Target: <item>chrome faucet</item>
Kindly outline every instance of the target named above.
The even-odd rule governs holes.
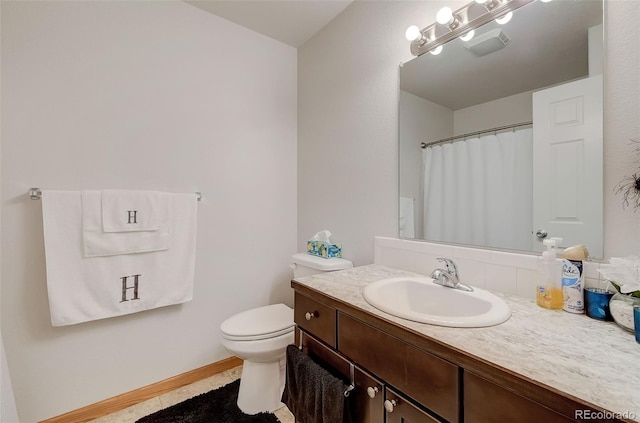
[[[434,283],[444,286],[469,292],[473,292],[473,288],[460,282],[459,280],[459,276],[456,264],[450,258],[437,258],[437,260],[444,263],[446,269],[438,268],[433,271],[430,276],[433,280]]]

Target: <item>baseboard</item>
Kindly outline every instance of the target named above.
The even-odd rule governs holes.
[[[214,375],[238,366],[242,364],[242,360],[236,357],[231,357],[161,381],[99,402],[40,422],[41,423],[82,423],[102,417],[155,397]]]

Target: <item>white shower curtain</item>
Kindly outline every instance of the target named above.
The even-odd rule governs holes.
[[[532,128],[528,128],[462,140],[423,149],[424,225],[424,237],[429,240],[520,250],[532,250]]]

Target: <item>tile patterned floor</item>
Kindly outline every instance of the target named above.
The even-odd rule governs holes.
[[[133,423],[138,419],[154,412],[176,404],[190,398],[217,388],[232,382],[241,377],[242,365],[186,386],[151,399],[109,415],[93,420],[88,423]],[[294,423],[294,418],[286,407],[282,407],[274,412],[274,413],[282,423]]]

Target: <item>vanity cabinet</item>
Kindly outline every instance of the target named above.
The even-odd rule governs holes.
[[[303,351],[330,371],[336,373],[346,380],[351,380],[351,364],[354,368],[353,377],[355,388],[351,393],[354,397],[355,421],[373,423],[394,422],[435,422],[442,421],[434,417],[437,412],[448,421],[458,422],[458,367],[367,325],[314,299],[295,293],[294,319],[300,330],[296,341],[302,345]],[[403,394],[409,397],[433,411],[422,410]],[[391,388],[387,384],[397,387],[398,391]]]
[[[448,362],[349,316],[338,311],[338,350],[357,363],[373,372],[388,384],[395,387],[408,396],[446,420],[454,422],[459,421],[458,405],[459,385],[459,367]]]
[[[354,380],[356,387],[353,392],[356,412],[355,421],[359,423],[432,422],[497,423],[511,422],[526,423],[561,423],[576,422],[573,417],[576,410],[600,411],[581,401],[553,390],[421,334],[300,284],[293,280],[292,285],[295,290],[295,322],[300,330],[296,336],[302,336],[303,351],[329,370],[338,374],[346,380]]]
[[[391,388],[386,388],[386,398],[385,403],[386,423],[438,423],[439,421],[419,407],[413,404],[401,394],[397,393]]]
[[[299,332],[297,342],[302,344],[304,353],[308,355],[316,362],[320,364],[325,368],[345,380],[350,380],[352,376],[351,366],[353,366],[353,379],[355,387],[349,394],[352,399],[354,422],[385,423],[385,410],[384,406],[385,396],[385,386],[381,381],[350,361],[335,350],[305,332]],[[300,342],[299,336],[303,336]]]
[[[498,423],[514,421],[521,423],[568,423],[574,421],[534,402],[510,391],[468,371],[464,373],[464,414],[466,423],[489,423],[494,422]]]

